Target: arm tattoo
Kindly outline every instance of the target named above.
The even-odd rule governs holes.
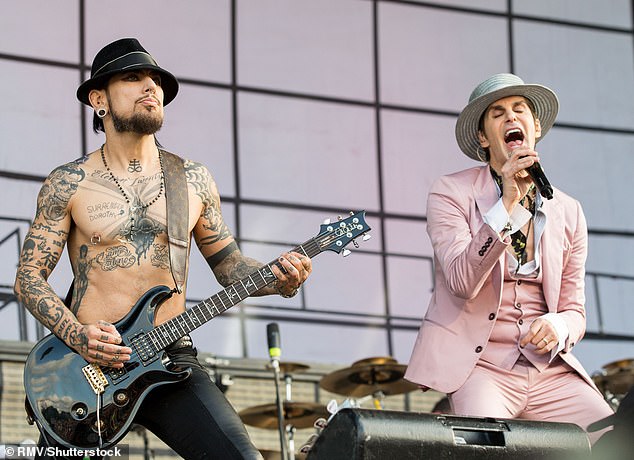
[[[47,281],[48,277],[58,262],[69,235],[69,204],[85,175],[78,163],[69,163],[55,169],[47,178],[38,194],[36,214],[32,225],[25,239],[16,276],[14,291],[18,300],[38,321],[71,346],[87,343],[87,338],[82,333],[83,329],[70,310],[66,308]]]
[[[211,269],[213,270],[227,257],[235,251],[239,250],[237,245],[235,241],[233,241],[222,249],[216,253],[206,258],[206,260]]]
[[[58,222],[66,216],[68,204],[70,200],[77,190],[80,182],[84,179],[85,175],[84,171],[79,167],[77,163],[69,163],[55,169],[48,177],[43,186],[38,197],[38,207],[36,217],[42,216],[48,222]]]
[[[206,168],[198,163],[187,161],[185,164],[185,170],[187,181],[194,189],[195,193],[201,200],[203,204],[203,210],[200,217],[203,221],[203,227],[211,232],[211,235],[201,238],[198,242],[199,247],[213,244],[221,240],[231,237],[230,231],[222,218],[221,208],[214,181]]]
[[[214,273],[219,283],[224,286],[227,286],[244,278],[258,270],[263,264],[254,259],[243,256],[238,250],[234,250],[232,253],[227,255],[213,270]]]

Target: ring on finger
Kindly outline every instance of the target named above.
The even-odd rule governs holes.
[[[549,343],[549,341],[545,338],[540,339],[543,341],[545,345],[548,345]]]

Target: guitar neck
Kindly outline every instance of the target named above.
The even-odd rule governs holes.
[[[274,264],[280,266],[276,260],[265,265],[250,275],[234,283],[218,293],[202,301],[178,315],[153,329],[148,334],[158,349],[162,349],[201,326],[266,286],[274,282],[276,278],[271,268]],[[322,252],[315,238],[311,239],[291,250],[305,255],[311,258]]]

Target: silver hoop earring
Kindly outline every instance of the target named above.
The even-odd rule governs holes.
[[[107,111],[106,108],[102,107],[100,107],[96,112],[97,116],[102,119],[107,115]]]
[[[476,156],[477,156],[479,160],[485,163],[487,162],[486,153],[482,147],[481,145],[478,145],[476,152]]]

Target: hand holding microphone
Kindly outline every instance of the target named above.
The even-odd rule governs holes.
[[[527,173],[529,174],[536,186],[541,195],[545,198],[549,200],[553,198],[553,189],[551,185],[546,177],[544,172],[539,162],[535,162],[530,167],[526,168]]]

